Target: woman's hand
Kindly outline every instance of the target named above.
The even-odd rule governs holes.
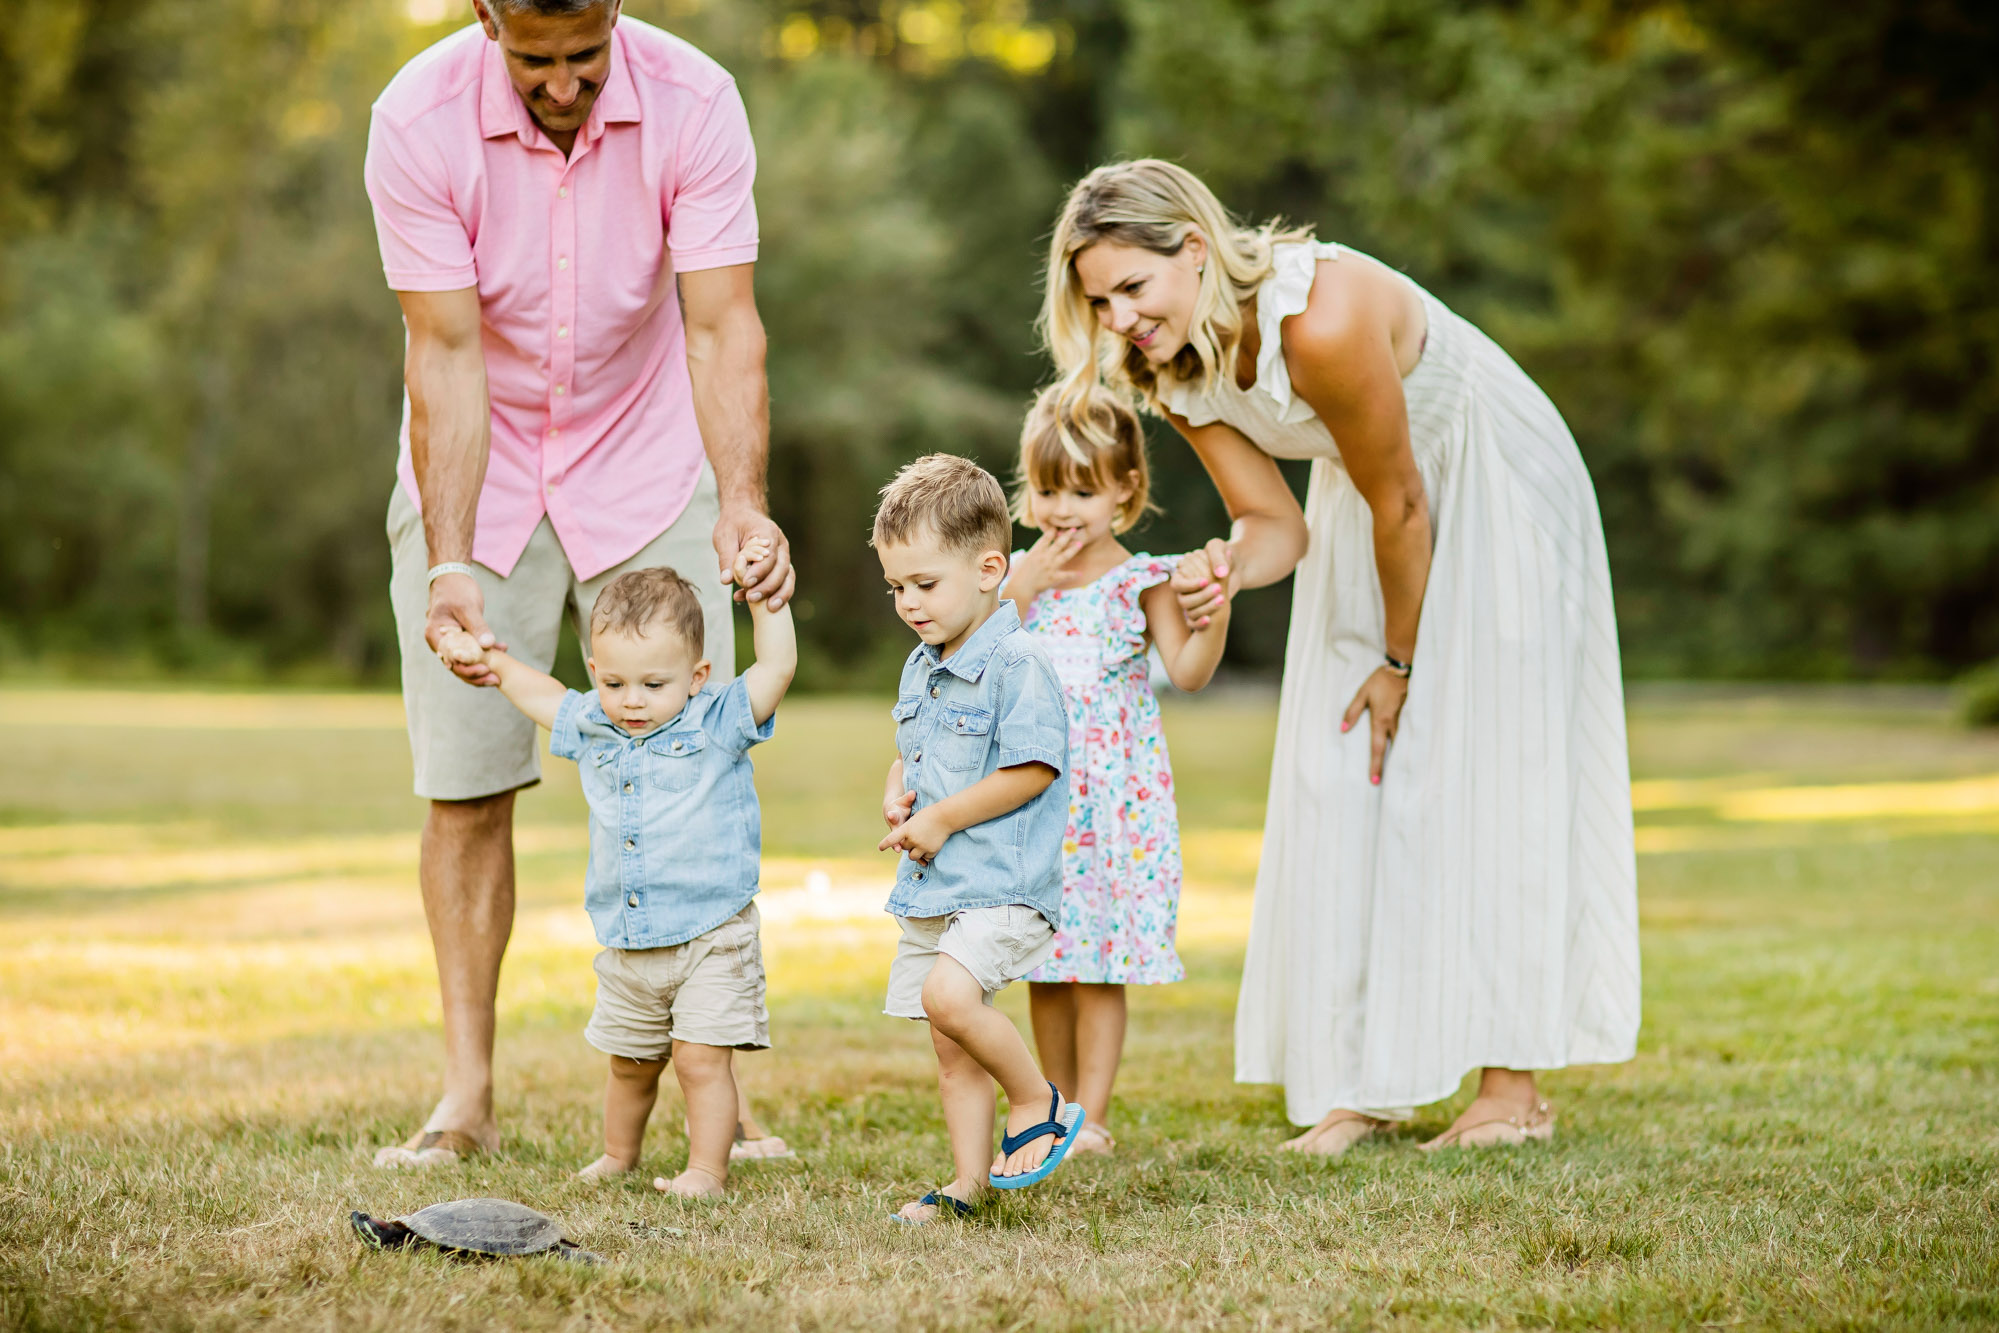
[[[1080,529],[1056,530],[1044,529],[1037,540],[1014,564],[1008,578],[1006,595],[1014,599],[1024,616],[1026,608],[1042,590],[1075,586],[1076,575],[1064,572],[1064,567],[1079,554],[1085,543]]]
[[[1398,730],[1400,713],[1408,695],[1409,678],[1383,666],[1378,668],[1368,677],[1348,707],[1341,725],[1342,734],[1349,731],[1365,712],[1369,715],[1372,727],[1370,779],[1376,786],[1381,783],[1386,750]]]
[[[1206,627],[1235,594],[1239,582],[1233,570],[1233,554],[1228,543],[1220,539],[1211,539],[1203,549],[1181,556],[1170,583],[1189,627],[1196,630]]]

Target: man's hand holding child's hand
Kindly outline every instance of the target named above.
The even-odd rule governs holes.
[[[903,851],[920,864],[929,864],[953,831],[932,807],[914,814],[905,814],[899,822],[892,821],[892,831],[879,843],[879,851]],[[901,804],[899,800],[885,807],[885,815],[892,808]],[[914,792],[907,792],[903,799],[913,800]]]
[[[437,646],[439,659],[447,668],[484,663],[487,658],[487,651],[472,634],[461,628],[453,626],[440,630],[437,635]]]

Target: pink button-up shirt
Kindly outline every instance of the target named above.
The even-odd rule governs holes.
[[[472,558],[505,576],[546,512],[577,576],[589,578],[632,555],[673,523],[692,495],[703,461],[673,275],[755,261],[758,237],[753,199],[754,149],[743,104],[729,73],[692,46],[645,23],[623,17],[614,31],[611,69],[567,160],[540,130],[507,77],[502,52],[477,25],[456,33],[410,61],[375,102],[365,173],[388,283],[396,291],[479,290],[492,425],[490,459],[478,507]],[[411,462],[406,400],[398,472],[412,500],[420,503]]]

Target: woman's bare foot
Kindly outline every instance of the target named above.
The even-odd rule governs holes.
[[[663,1177],[656,1177],[653,1182],[654,1188],[662,1192],[685,1198],[714,1199],[723,1197],[725,1193],[725,1180],[708,1172],[691,1166],[671,1180]]]
[[[1335,1107],[1316,1126],[1280,1145],[1280,1150],[1325,1156],[1339,1156],[1364,1139],[1393,1123],[1355,1111]]]
[[[1553,1115],[1546,1102],[1541,1099],[1533,1072],[1488,1068],[1483,1071],[1477,1096],[1442,1135],[1420,1146],[1424,1151],[1453,1146],[1479,1147],[1552,1137]]]
[[[632,1173],[638,1165],[607,1153],[577,1172],[577,1178],[594,1183],[609,1180]]]

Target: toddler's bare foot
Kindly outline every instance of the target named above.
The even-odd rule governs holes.
[[[690,1166],[679,1175],[670,1180],[663,1177],[656,1177],[653,1183],[655,1189],[684,1198],[714,1199],[723,1197],[725,1192],[725,1179],[704,1170]]]
[[[578,1179],[591,1182],[601,1182],[629,1174],[636,1169],[636,1163],[627,1161],[607,1153],[595,1161],[576,1172]]]

